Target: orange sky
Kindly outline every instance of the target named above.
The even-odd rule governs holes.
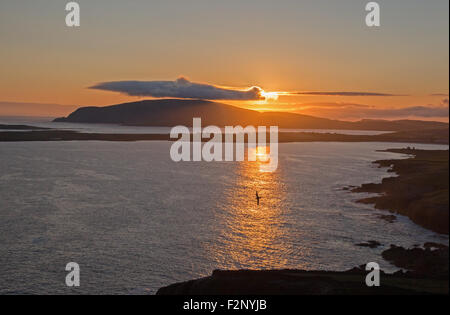
[[[308,3],[296,1],[228,1],[224,2],[193,0],[188,4],[184,1],[136,1],[131,4],[113,0],[109,1],[79,1],[82,13],[81,27],[76,29],[66,27],[64,6],[51,0],[40,3],[11,1],[1,3],[0,18],[0,102],[24,102],[75,105],[106,105],[141,99],[114,92],[87,89],[98,82],[129,80],[174,80],[180,76],[186,76],[193,82],[238,88],[260,87],[267,91],[367,92],[406,95],[402,96],[281,96],[275,101],[264,102],[223,100],[222,102],[258,110],[282,110],[340,119],[358,119],[368,115],[391,119],[396,114],[382,111],[414,107],[448,108],[449,65],[448,34],[448,1],[435,0],[430,3],[416,0],[385,3],[382,8],[382,26],[378,29],[370,29],[364,25],[364,1],[343,1],[338,3],[321,1]],[[422,119],[449,120],[441,117],[418,117]],[[404,119],[408,111],[400,112]]]

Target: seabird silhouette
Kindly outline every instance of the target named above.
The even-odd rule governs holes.
[[[256,195],[257,205],[259,205],[261,197],[259,196],[258,191],[256,191]]]

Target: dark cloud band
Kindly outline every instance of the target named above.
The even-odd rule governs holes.
[[[312,103],[308,104],[301,104],[305,107],[308,114],[321,116],[332,117],[340,119],[367,118],[379,119],[402,118],[414,117],[423,118],[449,118],[449,110],[448,103],[438,106],[431,105],[421,106],[414,106],[399,108],[388,109],[384,108],[376,108],[364,105],[340,103],[319,103],[317,104]]]
[[[89,88],[94,89],[110,91],[123,93],[131,96],[152,97],[160,98],[169,97],[187,99],[227,100],[257,100],[264,99],[261,95],[262,90],[258,87],[252,87],[251,89],[243,91],[217,87],[213,85],[196,83],[191,82],[184,78],[180,78],[175,81],[123,81],[107,82],[99,83]]]
[[[361,92],[297,92],[295,94],[299,95],[303,95],[324,96],[408,96],[406,95],[389,94],[383,93]]]

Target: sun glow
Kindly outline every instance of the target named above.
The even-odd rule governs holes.
[[[268,162],[270,157],[269,152],[269,148],[265,146],[258,146],[255,153],[257,160],[261,162]]]
[[[262,90],[260,94],[262,94],[260,95],[266,99],[266,101],[269,100],[277,100],[279,95],[277,92],[267,92]]]

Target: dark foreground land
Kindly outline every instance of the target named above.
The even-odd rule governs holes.
[[[47,130],[50,128],[45,128],[32,126],[24,125],[10,125],[0,124],[0,130],[25,130]]]
[[[374,204],[376,208],[386,210],[407,216],[416,223],[424,227],[439,233],[449,234],[449,151],[418,150],[410,149],[392,149],[386,151],[395,153],[412,154],[413,158],[398,160],[382,160],[374,162],[383,167],[391,167],[389,171],[398,174],[398,177],[391,177],[383,179],[380,184],[365,184],[360,187],[352,190],[356,192],[380,193],[381,195],[360,200],[361,203]]]
[[[378,135],[349,135],[330,133],[292,132],[279,132],[279,143],[300,142],[312,142],[316,141],[323,142],[396,142],[419,143],[444,144],[449,144],[449,128],[440,129],[429,129],[417,131],[401,131]],[[44,141],[86,141],[90,140],[103,141],[168,141],[172,140],[168,134],[116,134],[82,133],[73,131],[53,129],[43,130],[30,126],[14,126],[14,128],[6,125],[0,125],[0,129],[6,130],[11,129],[24,131],[6,131],[0,132],[0,142]],[[271,139],[268,133],[266,139]],[[203,139],[204,142],[210,139]]]
[[[368,272],[360,268],[355,268],[349,271],[341,272],[293,270],[276,270],[258,271],[250,270],[228,271],[215,270],[211,276],[199,279],[173,284],[158,290],[156,295],[390,295],[405,294],[409,295],[424,294],[448,294],[448,277],[431,278],[400,272],[393,274],[380,273],[380,287],[369,287],[364,283]]]
[[[217,270],[209,277],[173,284],[158,290],[157,295],[378,295],[401,294],[448,294],[448,264],[449,254],[448,247],[440,244],[427,243],[421,248],[407,249],[393,245],[382,253],[383,258],[400,268],[408,269],[405,271],[399,271],[393,274],[380,273],[380,287],[368,287],[364,281],[368,273],[362,265],[345,272],[323,271],[287,270],[271,270],[261,271],[249,270],[227,271]]]

